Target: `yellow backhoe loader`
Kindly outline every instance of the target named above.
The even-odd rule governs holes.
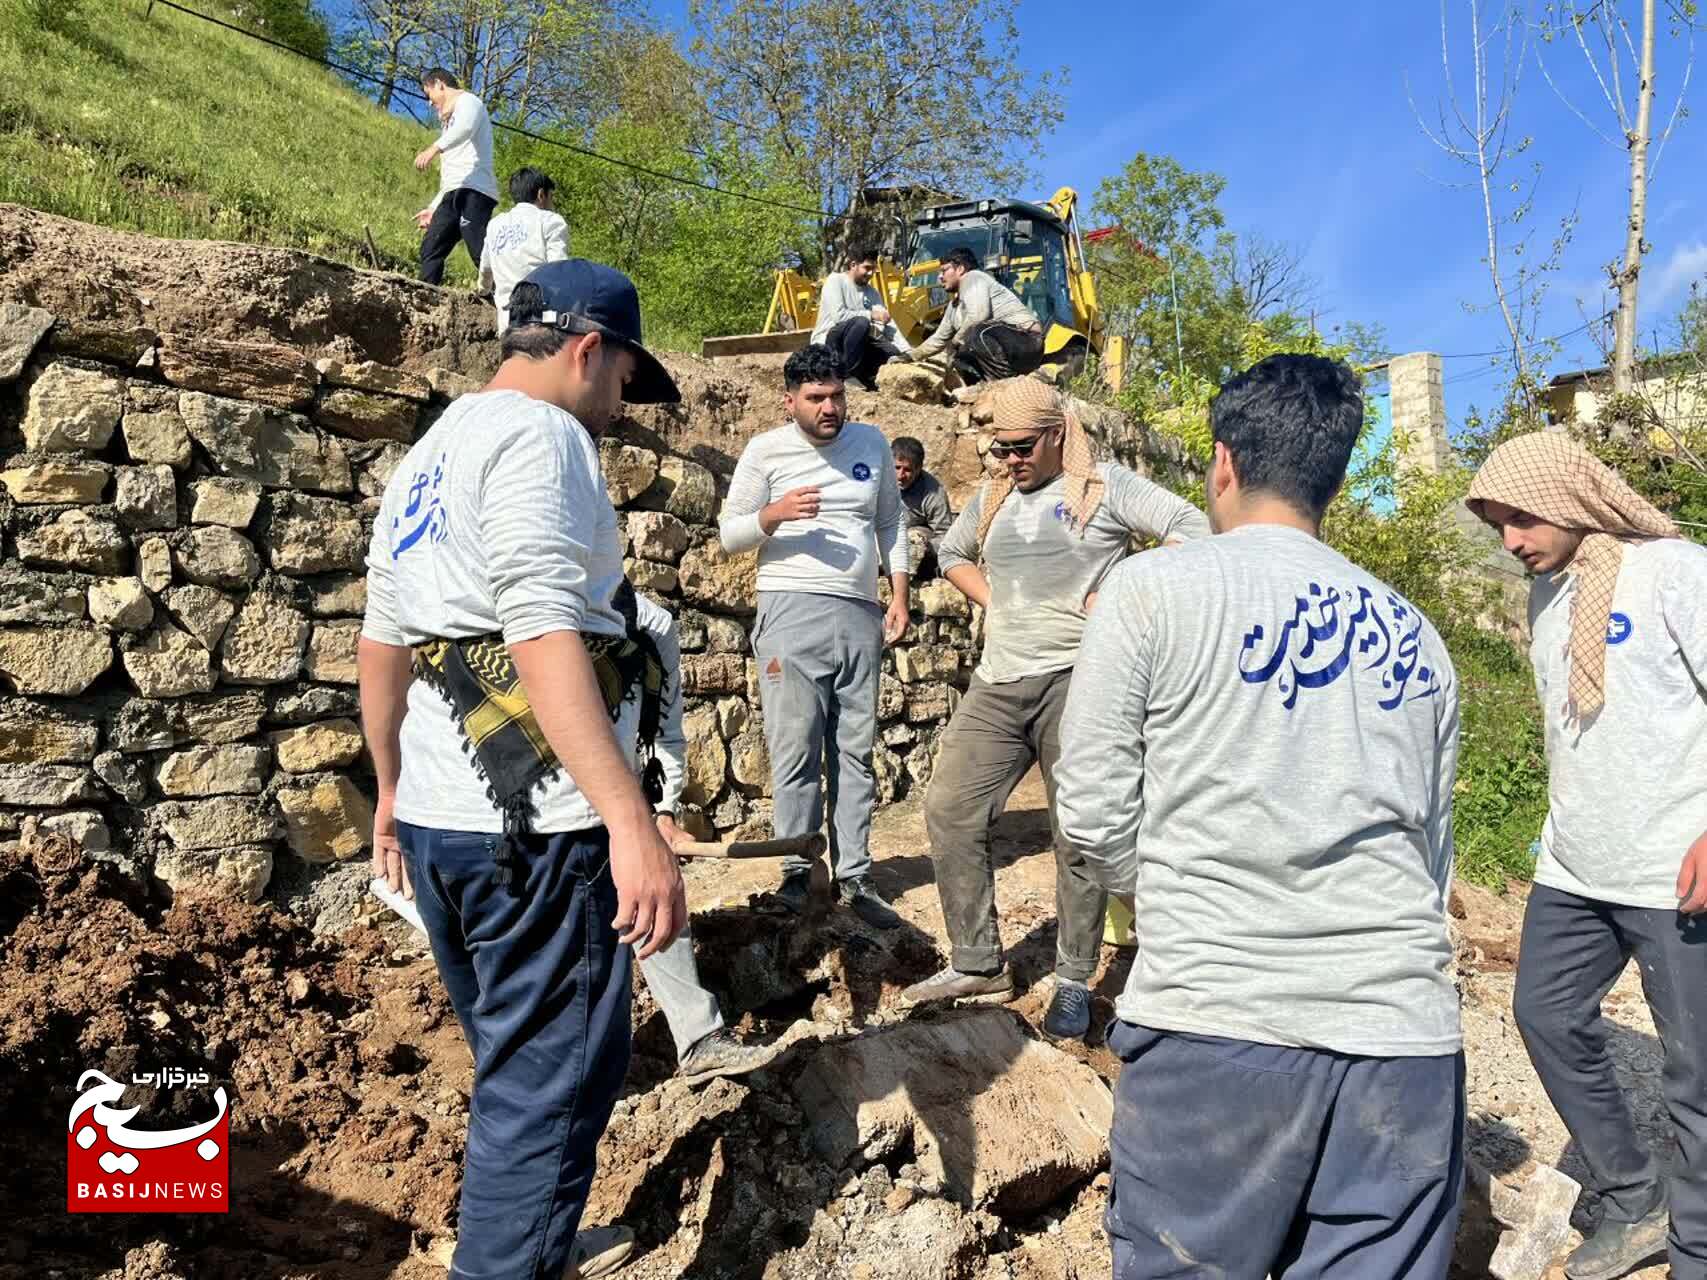
[[[905,267],[882,259],[872,283],[909,341],[917,345],[934,331],[948,299],[937,278],[941,261],[953,248],[966,247],[989,273],[1015,292],[1038,317],[1044,326],[1046,360],[1077,372],[1090,352],[1099,354],[1104,378],[1118,390],[1125,353],[1125,338],[1108,335],[1093,277],[1088,269],[1076,213],[1077,193],[1063,186],[1045,204],[1003,199],[964,201],[929,206],[914,217],[907,243]],[[809,340],[822,283],[790,269],[778,272],[763,332],[704,340],[701,354],[709,358],[795,351]]]

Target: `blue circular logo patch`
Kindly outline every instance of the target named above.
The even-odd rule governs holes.
[[[863,462],[858,462],[852,468],[852,475],[855,480],[863,482],[870,480],[872,473],[871,468]]]
[[[1053,509],[1053,514],[1055,519],[1065,522],[1068,518],[1067,514],[1067,510],[1064,502],[1058,502]]]
[[[1611,645],[1621,644],[1632,635],[1633,626],[1628,616],[1620,612],[1612,612],[1609,616],[1606,637],[1606,644]]]

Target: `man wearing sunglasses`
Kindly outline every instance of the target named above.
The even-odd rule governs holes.
[[[951,965],[903,993],[908,1005],[947,1000],[1005,1002],[1015,996],[1014,980],[1003,959],[997,925],[989,832],[1014,787],[1034,764],[1041,764],[1053,813],[1055,768],[1060,754],[1059,724],[1093,593],[1109,569],[1126,554],[1133,536],[1173,543],[1209,534],[1207,519],[1194,506],[1121,466],[1095,461],[1088,438],[1061,393],[1033,378],[1012,378],[995,386],[993,455],[1006,463],[1007,475],[989,478],[943,539],[938,555],[947,579],[986,612],[985,643],[974,678],[948,727],[926,801],[926,817],[951,953]],[[1091,1022],[1088,983],[1097,969],[1107,901],[1104,891],[1056,831],[1057,983],[1042,1029],[1060,1040],[1084,1036]]]

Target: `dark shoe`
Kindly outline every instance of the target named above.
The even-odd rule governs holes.
[[[775,1058],[778,1050],[773,1046],[754,1046],[745,1044],[726,1028],[707,1034],[693,1045],[679,1063],[677,1077],[688,1082],[698,1082],[714,1078],[739,1076],[760,1069]]]
[[[877,929],[892,930],[901,926],[901,918],[873,887],[868,878],[862,876],[839,882],[837,888],[837,899],[843,905],[849,907],[867,924]]]
[[[577,1233],[571,1250],[569,1263],[564,1273],[564,1280],[596,1280],[620,1270],[632,1256],[636,1237],[631,1229],[618,1225],[585,1229]]]
[[[1059,1040],[1081,1039],[1089,1032],[1092,998],[1087,988],[1081,984],[1069,982],[1058,982],[1042,1026],[1043,1033],[1049,1038]]]
[[[962,973],[951,966],[903,990],[899,1003],[904,1009],[935,1002],[1006,1003],[1014,999],[1015,991],[1011,970],[1005,967],[995,974],[985,975]]]
[[[1663,1202],[1644,1218],[1634,1223],[1603,1221],[1567,1258],[1564,1269],[1567,1280],[1616,1280],[1666,1250],[1670,1222],[1669,1205]]]
[[[776,892],[776,897],[787,910],[797,915],[805,913],[810,895],[811,868],[805,868],[785,873],[782,883]]]

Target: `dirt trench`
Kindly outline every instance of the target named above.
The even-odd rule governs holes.
[[[467,1050],[419,938],[377,906],[337,939],[320,938],[274,911],[185,895],[166,906],[113,869],[52,842],[0,851],[0,1103],[11,1122],[0,1135],[0,1197],[13,1227],[0,1244],[0,1278],[426,1280],[443,1276],[451,1245],[471,1071]],[[790,1047],[763,1073],[694,1089],[673,1081],[674,1052],[657,1006],[636,981],[634,1063],[605,1140],[586,1222],[625,1222],[638,1232],[643,1253],[624,1273],[634,1279],[1102,1280],[1111,1270],[1100,1222],[1106,1196],[1105,1158],[1088,1144],[1099,1093],[1117,1070],[1099,1035],[1062,1053],[1037,1039],[1053,952],[1053,865],[1040,786],[1032,779],[1015,794],[996,840],[1002,931],[1025,990],[1011,1010],[900,1017],[895,992],[940,964],[941,921],[917,807],[902,804],[878,815],[876,877],[907,920],[897,935],[878,935],[826,903],[803,929],[772,909],[775,868],[763,863],[691,864],[689,876],[702,974],[744,1036],[782,1037]],[[116,1079],[165,1063],[207,1072],[233,1096],[232,1205],[225,1215],[71,1215],[64,1212],[64,1122],[81,1071],[97,1067]],[[1514,1185],[1540,1160],[1583,1174],[1525,1059],[1508,1011],[1522,897],[1460,887],[1453,900],[1461,934],[1473,1157]],[[1657,1045],[1630,973],[1607,1001],[1616,1049],[1646,1133],[1663,1150],[1667,1136],[1657,1096]],[[1459,1275],[1483,1275],[1494,1232],[1472,1209],[1461,1238]],[[1108,947],[1095,986],[1100,1027],[1131,958]],[[126,1098],[154,1128],[173,1123],[173,1096],[137,1086]]]

